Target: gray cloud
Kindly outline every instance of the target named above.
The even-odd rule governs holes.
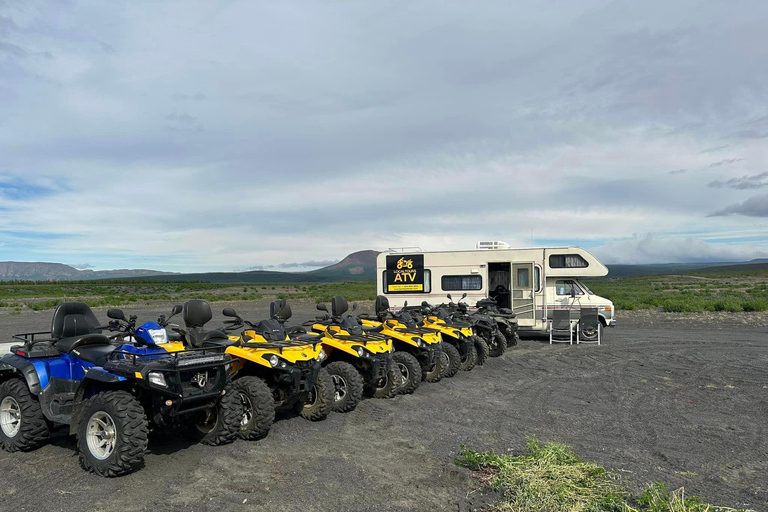
[[[190,100],[193,101],[204,101],[208,99],[206,95],[201,92],[196,92],[192,94],[188,94],[177,92],[172,95],[173,100],[186,101]]]
[[[728,159],[724,159],[717,162],[712,163],[707,166],[707,168],[714,168],[719,167],[725,165],[729,165],[744,160],[744,158],[732,158]]]
[[[198,118],[189,114],[185,112],[180,113],[173,113],[166,116],[167,121],[168,120],[186,124],[195,122]]]
[[[768,217],[768,194],[754,196],[742,202],[730,205],[722,209],[716,211],[710,214],[710,217],[721,216],[740,215],[750,217]]]
[[[206,267],[242,268],[258,261],[269,267],[296,260],[305,251],[317,260],[338,258],[349,250],[379,244],[467,247],[477,238],[506,239],[532,231],[536,238],[595,244],[653,226],[663,232],[682,233],[753,229],[743,218],[705,219],[712,205],[741,200],[730,186],[702,187],[701,183],[747,173],[736,154],[754,169],[768,168],[768,159],[760,140],[738,136],[740,132],[768,133],[768,85],[767,2],[746,0],[739,7],[685,0],[659,5],[604,0],[562,1],[549,11],[532,2],[484,2],[475,8],[433,0],[387,4],[298,1],[300,5],[234,2],[212,9],[194,2],[174,11],[171,25],[165,4],[117,1],[78,10],[69,2],[23,3],[24,9],[0,7],[0,41],[28,52],[27,58],[0,58],[0,147],[3,169],[19,177],[64,176],[72,188],[44,201],[31,196],[0,215],[0,229],[39,233],[53,226],[67,237],[35,246],[33,257],[125,267],[151,260],[176,269]],[[152,244],[139,244],[116,232],[112,218],[154,238]],[[55,59],[30,58],[46,48],[56,48]],[[143,201],[114,201],[131,194]],[[67,205],[67,215],[54,205]]]
[[[739,178],[732,178],[725,181],[717,180],[708,183],[707,186],[711,188],[721,188],[725,187],[740,190],[754,189],[761,188],[768,186],[768,172],[763,172],[763,173],[752,175],[746,175]]]

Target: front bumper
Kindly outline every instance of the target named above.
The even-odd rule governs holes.
[[[608,322],[608,327],[615,327],[617,322],[616,318],[612,319]]]

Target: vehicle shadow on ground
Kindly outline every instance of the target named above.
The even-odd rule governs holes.
[[[156,455],[173,455],[184,451],[199,444],[198,440],[194,436],[191,432],[189,427],[180,426],[175,428],[156,430],[150,432],[147,454]]]

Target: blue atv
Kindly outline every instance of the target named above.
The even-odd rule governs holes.
[[[229,381],[230,357],[217,350],[169,352],[162,348],[164,327],[155,322],[135,329],[135,316],[128,321],[120,310],[110,310],[108,314],[114,320],[107,326],[101,326],[91,309],[85,303],[71,302],[59,305],[54,313],[50,332],[27,333],[13,336],[24,344],[11,347],[11,352],[0,357],[0,446],[10,452],[30,450],[45,442],[55,424],[69,425],[69,435],[76,434],[81,467],[102,476],[116,476],[135,470],[143,464],[150,426],[164,427],[184,423],[195,425],[200,438],[207,444],[221,444],[233,441],[238,435],[242,407],[236,393],[231,392]],[[116,332],[109,337],[101,332],[106,328]]]

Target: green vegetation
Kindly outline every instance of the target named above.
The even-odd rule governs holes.
[[[721,274],[709,273],[682,275],[646,276],[616,279],[597,279],[585,281],[594,292],[613,301],[617,310],[652,309],[660,308],[665,312],[688,313],[711,311],[738,312],[760,312],[768,310],[768,272],[741,274],[725,273]]]
[[[62,302],[77,300],[86,302],[92,307],[128,305],[143,302],[160,300],[181,302],[191,299],[201,299],[213,302],[253,301],[265,298],[285,298],[289,300],[304,300],[328,302],[335,295],[342,295],[350,301],[375,300],[375,283],[366,282],[277,284],[264,286],[260,289],[244,287],[242,283],[225,284],[194,282],[168,282],[135,280],[108,281],[54,282],[8,281],[0,282],[0,308],[29,308],[36,311],[52,309]]]
[[[709,505],[695,497],[686,497],[682,488],[670,493],[665,483],[655,483],[647,488],[642,496],[635,497],[619,484],[619,478],[598,465],[582,461],[569,446],[557,443],[542,444],[531,435],[527,439],[527,455],[498,455],[493,452],[478,453],[462,447],[462,451],[455,464],[480,472],[481,479],[493,489],[503,493],[503,500],[493,508],[498,511],[537,512],[726,512],[734,509]]]

